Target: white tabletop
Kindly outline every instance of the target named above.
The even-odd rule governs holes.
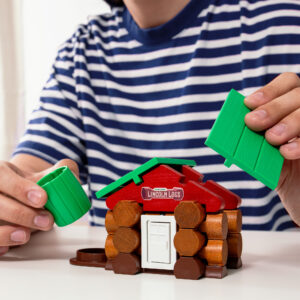
[[[192,300],[196,299],[215,300],[221,299],[258,300],[278,299],[283,300],[300,299],[300,232],[243,232],[244,248],[242,257],[244,265],[242,269],[236,270],[229,270],[228,276],[220,280],[205,278],[196,281],[188,280],[180,280],[171,275],[138,274],[133,276],[125,275],[118,275],[100,268],[77,267],[69,264],[69,258],[74,257],[77,249],[91,247],[103,247],[106,234],[104,228],[93,228],[82,226],[71,226],[64,228],[59,228],[47,233],[36,234],[28,245],[11,250],[8,254],[0,259],[0,299],[31,299],[48,300],[72,299],[135,300],[177,299]]]

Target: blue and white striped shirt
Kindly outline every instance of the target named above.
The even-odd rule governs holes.
[[[172,20],[161,26],[149,29],[139,29],[126,8],[116,8],[109,14],[92,17],[86,25],[80,26],[73,36],[60,48],[52,73],[42,92],[38,106],[33,113],[25,135],[15,152],[34,155],[52,163],[64,158],[71,158],[79,164],[82,181],[88,184],[93,207],[90,213],[90,220],[93,225],[103,224],[106,210],[105,201],[96,200],[95,192],[146,161],[153,157],[167,157],[193,159],[198,163],[196,169],[205,175],[205,179],[212,179],[241,196],[244,229],[284,230],[295,226],[275,193],[233,165],[229,170],[223,165],[224,159],[203,144],[228,92],[233,88],[246,95],[266,84],[279,74],[286,71],[300,73],[300,0],[278,0],[191,0],[189,4]]]

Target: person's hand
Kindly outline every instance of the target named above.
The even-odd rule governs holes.
[[[40,187],[36,183],[39,179],[60,166],[68,166],[78,178],[78,168],[76,163],[66,158],[50,168],[38,173],[34,173],[21,170],[13,164],[9,162],[0,162],[0,221],[2,224],[0,227],[0,255],[4,254],[8,251],[10,246],[22,245],[28,242],[32,231],[36,230],[49,231],[53,226],[53,215],[42,207],[47,203],[47,193]]]
[[[279,147],[281,153],[285,159],[278,186],[276,189],[284,205],[294,222],[300,225],[300,132],[300,79],[295,73],[283,73],[268,84],[249,96],[245,98],[245,103],[252,111],[246,115],[245,120],[247,126],[253,130],[258,131],[266,130],[265,135],[267,141],[271,144]]]

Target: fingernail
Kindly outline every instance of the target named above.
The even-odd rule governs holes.
[[[249,115],[253,119],[263,120],[264,119],[267,117],[267,112],[264,110],[255,110],[257,111],[250,112]]]
[[[50,222],[50,220],[48,216],[46,215],[39,215],[34,218],[34,224],[39,227],[44,228],[49,226]]]
[[[285,131],[287,126],[284,124],[277,124],[277,125],[270,129],[269,132],[270,132],[275,135],[279,136],[283,134]]]
[[[10,237],[13,242],[25,242],[26,240],[26,235],[25,231],[21,230],[17,230],[13,232]]]
[[[30,202],[35,205],[39,205],[40,204],[42,200],[42,196],[40,192],[36,190],[32,190],[28,192],[27,197],[29,201]]]
[[[298,143],[296,142],[292,142],[290,143],[289,143],[283,146],[286,150],[291,151],[293,151],[298,148]]]
[[[264,93],[262,92],[257,92],[253,94],[252,94],[246,98],[246,100],[248,103],[252,103],[253,104],[258,105],[262,103],[264,99]]]

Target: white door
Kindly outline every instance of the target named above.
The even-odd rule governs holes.
[[[176,250],[174,246],[173,241],[176,231],[176,222],[174,216],[154,215],[142,215],[141,220],[142,249],[142,267],[147,268],[162,269],[173,270],[176,259]]]
[[[170,264],[170,242],[171,244],[170,235],[170,223],[164,222],[148,222],[148,261],[152,262],[161,263],[165,263]]]

